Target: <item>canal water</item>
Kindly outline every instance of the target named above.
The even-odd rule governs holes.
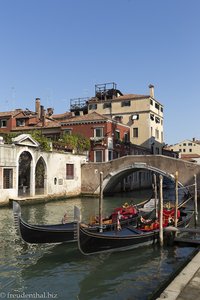
[[[152,246],[147,246],[127,251],[107,254],[100,254],[92,256],[83,256],[77,248],[76,243],[68,244],[46,245],[28,245],[22,241],[16,234],[13,222],[12,210],[8,208],[0,208],[0,299],[32,299],[93,300],[99,299],[120,300],[140,300],[151,299],[152,294],[185,260],[190,255],[194,249],[187,247],[165,247],[161,249],[158,245]],[[91,216],[98,214],[98,199],[88,198],[75,198],[73,199],[63,199],[62,201],[50,202],[41,204],[27,205],[22,205],[22,215],[25,220],[31,223],[49,224],[54,223],[59,223],[66,211],[69,221],[73,219],[73,206],[76,205],[82,209],[83,220],[88,221]],[[135,204],[147,198],[151,195],[146,192],[137,192],[104,198],[103,204],[104,216],[109,215],[113,208],[132,200]]]

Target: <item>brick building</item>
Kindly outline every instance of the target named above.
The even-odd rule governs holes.
[[[101,115],[95,112],[84,115],[76,116],[69,119],[65,121],[61,121],[62,131],[69,134],[80,134],[90,139],[91,147],[89,153],[89,161],[99,162],[108,161],[113,159],[119,157],[130,154],[129,130],[129,126],[127,126],[116,121]]]

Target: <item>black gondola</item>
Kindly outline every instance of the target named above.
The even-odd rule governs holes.
[[[89,232],[79,221],[78,226],[78,245],[79,249],[84,255],[88,255],[97,253],[106,252],[120,251],[127,250],[140,246],[154,243],[158,240],[159,236],[159,229],[151,229],[149,230],[141,229],[141,227],[137,228],[133,226],[127,226],[118,230],[114,230],[102,232]],[[185,216],[181,216],[178,222],[178,227],[187,227],[193,215],[193,212],[185,213]]]
[[[13,201],[13,208],[14,220],[16,229],[20,235],[23,240],[28,243],[34,244],[41,243],[56,243],[69,242],[73,242],[77,241],[77,223],[80,219],[80,210],[76,207],[74,207],[74,221],[65,224],[59,223],[61,224],[45,225],[36,225],[25,222],[21,216],[21,208],[18,202]],[[122,221],[122,226],[129,224],[136,225],[138,214],[136,214]],[[103,224],[104,229],[108,229],[110,230],[116,228],[116,222],[108,223],[109,220],[105,220],[105,224]],[[90,226],[89,225],[88,230],[95,231],[99,228],[98,224],[94,224]],[[150,198],[138,205],[138,207],[142,206],[150,200]]]
[[[76,214],[77,210],[76,206],[75,209],[75,221],[64,224],[60,223],[61,224],[47,225],[35,225],[29,224],[22,219],[21,214],[21,208],[19,204],[15,201],[13,201],[13,210],[15,226],[21,237],[25,242],[30,243],[56,243],[69,242],[73,242],[77,240],[77,222],[80,216]]]

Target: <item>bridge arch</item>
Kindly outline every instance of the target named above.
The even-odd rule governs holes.
[[[126,173],[127,174],[140,169],[145,169],[164,176],[174,180],[174,176],[176,171],[178,171],[179,185],[186,186],[190,185],[194,183],[194,174],[197,175],[197,185],[200,185],[200,165],[199,165],[178,159],[161,155],[130,155],[113,160],[108,162],[98,163],[88,163],[82,165],[82,194],[96,195],[99,194],[99,177],[100,172],[103,172],[103,189],[104,191],[108,190],[111,185],[115,183],[115,180]]]
[[[106,193],[110,193],[119,181],[125,177],[136,172],[144,170],[145,171],[149,171],[152,175],[153,173],[156,174],[161,175],[166,178],[168,178],[171,182],[175,181],[175,178],[173,174],[170,174],[162,170],[152,166],[150,166],[144,163],[134,163],[120,170],[119,169],[109,173],[104,179],[103,182],[103,191],[106,195]],[[96,192],[95,190],[95,194],[98,193],[99,193],[99,189],[100,187],[98,185]],[[179,186],[182,186],[181,182],[179,182]]]

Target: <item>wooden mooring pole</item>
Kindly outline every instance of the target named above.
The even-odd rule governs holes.
[[[174,225],[177,229],[178,217],[178,204],[179,200],[178,191],[178,171],[176,171],[175,174],[175,212],[174,221]]]
[[[103,172],[100,172],[100,186],[99,201],[99,231],[101,232],[103,231],[102,222],[102,218],[103,202]]]
[[[160,212],[159,219],[159,238],[160,246],[163,246],[163,176],[161,175],[159,176],[160,182],[160,195],[159,208]]]
[[[157,178],[156,174],[153,174],[154,182],[154,192],[155,202],[155,206],[156,220],[158,217],[158,208],[157,204],[158,200],[157,202],[158,197],[157,192]]]
[[[195,173],[194,178],[194,189],[195,187],[194,196],[194,215],[195,221],[194,219],[195,227],[196,229],[198,222],[198,214],[197,199],[197,177]]]

